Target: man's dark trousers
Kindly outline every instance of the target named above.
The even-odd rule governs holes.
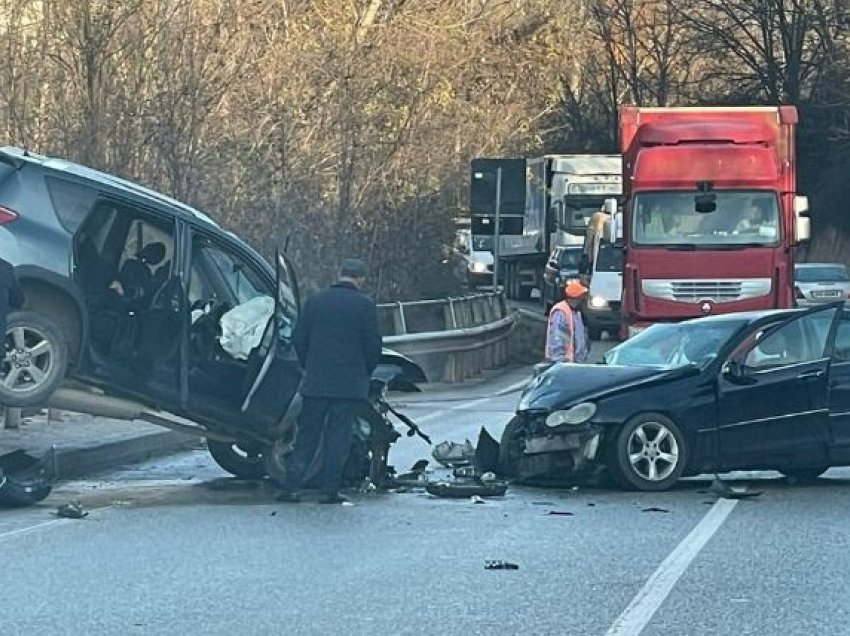
[[[304,396],[302,407],[298,420],[294,447],[288,458],[287,474],[283,488],[284,492],[295,492],[300,488],[303,480],[315,457],[317,451],[321,444],[323,451],[322,462],[318,474],[317,484],[322,493],[329,496],[335,496],[341,487],[343,474],[353,435],[356,409],[363,401],[357,400],[312,397]]]

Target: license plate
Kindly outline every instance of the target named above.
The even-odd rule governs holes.
[[[813,291],[812,293],[813,297],[818,298],[838,298],[841,296],[841,292],[837,290],[830,290],[828,291]]]

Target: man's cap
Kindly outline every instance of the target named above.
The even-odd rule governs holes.
[[[565,294],[567,298],[578,298],[582,296],[588,292],[588,288],[579,282],[571,281],[565,287]]]
[[[347,258],[342,261],[340,272],[341,277],[354,278],[366,278],[368,271],[366,264],[361,260],[353,258]]]

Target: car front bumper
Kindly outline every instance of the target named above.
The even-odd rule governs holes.
[[[599,473],[604,466],[602,448],[604,429],[602,425],[589,424],[572,427],[562,427],[545,431],[539,430],[516,438],[517,448],[508,466],[502,466],[503,472],[520,481],[571,481],[576,478],[588,476]]]
[[[604,329],[614,329],[619,330],[621,318],[619,309],[610,308],[610,307],[598,309],[591,308],[590,306],[586,306],[584,310],[585,317],[589,325]]]

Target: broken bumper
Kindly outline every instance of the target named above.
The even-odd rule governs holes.
[[[604,426],[590,424],[578,427],[565,427],[566,430],[556,429],[540,430],[532,426],[517,431],[513,438],[502,442],[510,445],[510,451],[502,454],[502,458],[506,460],[501,468],[503,473],[520,481],[549,480],[566,480],[598,473],[604,464],[601,451],[604,432]]]

